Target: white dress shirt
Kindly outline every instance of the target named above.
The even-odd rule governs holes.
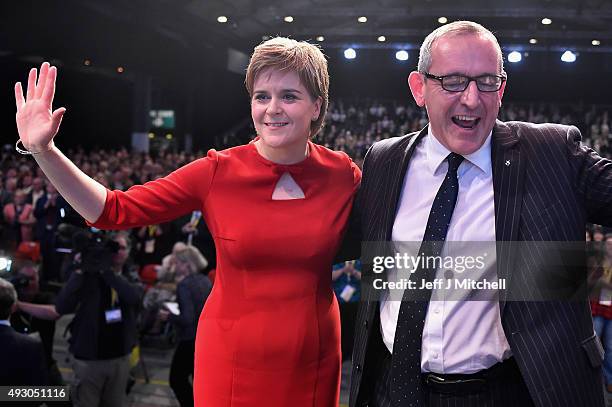
[[[434,289],[432,298],[441,299],[430,301],[422,337],[421,370],[425,372],[467,374],[483,370],[511,356],[510,348],[502,328],[498,301],[458,301],[444,300],[444,294]],[[465,157],[458,170],[459,191],[456,204],[448,231],[442,257],[450,242],[493,242],[484,244],[491,249],[480,276],[492,280],[497,279],[495,245],[495,219],[491,153],[491,133],[480,149]],[[422,240],[433,201],[447,173],[448,165],[445,159],[450,152],[432,134],[430,128],[428,133],[416,147],[411,158],[402,188],[399,205],[392,231],[392,241],[397,242],[415,242],[417,249]],[[401,290],[393,290],[393,300],[389,291],[383,294],[380,305],[382,338],[387,348],[392,352],[402,294]],[[388,277],[390,281],[398,279],[398,271],[392,268]],[[444,270],[438,270],[437,278],[444,277]]]

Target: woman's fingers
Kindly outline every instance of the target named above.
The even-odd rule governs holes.
[[[45,84],[47,83],[49,74],[49,68],[50,66],[48,62],[44,62],[41,66],[40,71],[38,78],[38,82],[36,86],[36,90],[35,95],[36,99],[40,99],[43,94],[45,89]]]
[[[37,72],[36,68],[32,68],[29,73],[28,80],[27,92],[26,101],[30,101],[31,100],[35,97],[35,93],[36,83]]]
[[[44,88],[42,91],[41,97],[42,101],[51,106],[53,101],[55,90],[55,82],[57,74],[57,70],[56,67],[52,67],[49,69],[47,69],[44,82]],[[42,77],[42,71],[41,73],[41,79]]]
[[[19,111],[25,103],[24,97],[23,94],[22,86],[20,82],[15,83],[15,99],[16,103],[17,111]]]
[[[66,110],[64,107],[55,110],[52,114],[52,133],[54,137],[56,135],[58,131],[64,114]]]

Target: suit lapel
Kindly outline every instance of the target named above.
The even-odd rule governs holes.
[[[373,172],[373,177],[380,189],[375,188],[375,193],[370,195],[369,205],[371,212],[367,211],[368,215],[362,220],[362,226],[366,225],[367,234],[363,235],[369,244],[367,252],[376,254],[385,253],[391,240],[393,227],[401,193],[409,162],[416,146],[428,132],[427,126],[415,136],[406,136],[407,142],[403,142],[400,146],[394,146],[383,162]],[[379,301],[380,290],[366,289],[363,296],[368,302]],[[376,307],[368,308],[372,314]],[[369,283],[361,286],[372,287]],[[365,254],[362,247],[362,259]],[[366,273],[366,278],[372,274]]]
[[[506,278],[506,287],[510,287],[516,249],[516,242],[518,238],[518,234],[523,194],[524,177],[526,164],[524,155],[520,155],[520,145],[518,136],[507,126],[502,122],[498,120],[494,128],[492,138],[492,158],[493,180],[495,215],[495,230],[497,245],[497,268],[498,278]],[[503,314],[507,294],[504,290],[500,295],[500,312]]]
[[[388,173],[395,173],[395,166],[400,165],[401,167],[400,172],[401,176],[394,179],[390,179],[388,186],[390,188],[389,195],[391,198],[390,204],[392,205],[392,210],[388,212],[391,215],[383,222],[385,235],[387,241],[391,241],[393,227],[405,178],[410,160],[416,146],[428,132],[428,127],[426,126],[414,137],[410,138],[406,147],[398,152],[398,156],[394,159],[389,160],[385,169]]]

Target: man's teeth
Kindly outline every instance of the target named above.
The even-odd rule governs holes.
[[[452,121],[457,125],[464,128],[473,128],[479,123],[480,119],[479,117],[463,115],[456,115],[452,117]]]
[[[469,116],[463,116],[459,115],[454,117],[458,120],[465,121],[473,121],[477,119],[477,117]]]
[[[287,125],[287,123],[266,123],[267,126],[277,127],[281,127]]]

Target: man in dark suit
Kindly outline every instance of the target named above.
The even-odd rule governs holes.
[[[0,372],[0,385],[4,386],[15,385],[47,385],[47,379],[46,374],[47,370],[42,343],[38,340],[17,332],[9,324],[10,314],[16,310],[17,294],[13,285],[5,279],[0,278],[0,358],[2,365]]]
[[[430,123],[423,131],[375,143],[365,157],[362,183],[355,207],[349,237],[364,242],[419,242],[421,255],[444,256],[450,242],[492,242],[493,257],[480,271],[480,277],[505,279],[507,288],[495,290],[495,298],[481,301],[449,301],[440,296],[437,288],[421,291],[426,297],[412,298],[408,288],[395,297],[391,290],[377,289],[373,282],[379,275],[391,280],[399,273],[393,267],[380,274],[373,273],[372,262],[364,258],[362,301],[357,319],[349,406],[551,406],[604,406],[601,363],[604,351],[594,332],[587,295],[579,292],[572,302],[560,297],[539,297],[540,271],[549,265],[535,242],[584,242],[585,223],[612,224],[612,163],[581,144],[578,128],[551,124],[542,125],[496,121],[506,83],[501,50],[493,33],[473,22],[453,22],[432,32],[424,41],[420,51],[418,71],[411,73],[407,82],[418,105],[426,108]],[[421,266],[412,269],[410,279],[454,278],[443,270]],[[562,274],[565,283],[578,286],[585,275]],[[555,272],[548,281],[557,282]]]

